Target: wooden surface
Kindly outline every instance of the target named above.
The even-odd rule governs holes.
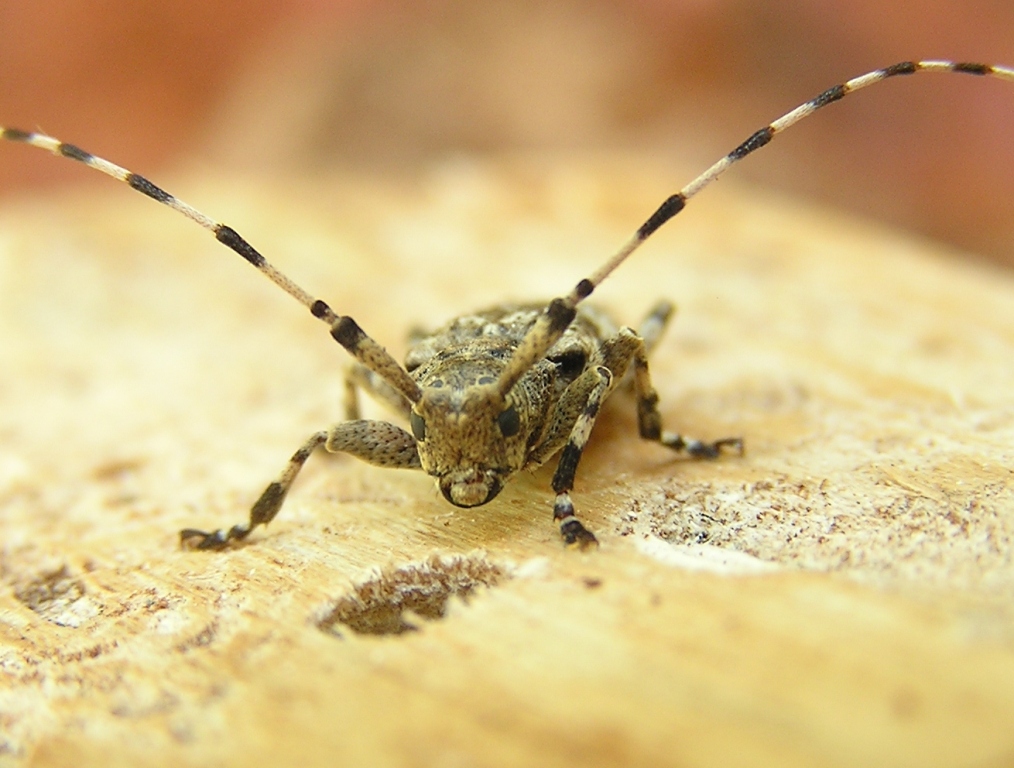
[[[1014,490],[1011,472],[1014,437],[1014,278],[948,259],[932,245],[723,182],[705,194],[596,293],[596,300],[633,325],[661,295],[677,301],[680,313],[652,360],[667,424],[701,438],[743,434],[748,453],[710,464],[678,460],[637,438],[631,399],[617,394],[602,417],[580,470],[574,500],[602,547],[586,555],[563,549],[551,520],[550,468],[516,482],[489,506],[466,511],[449,507],[424,475],[371,468],[347,458],[313,457],[278,520],[241,547],[219,554],[181,552],[177,529],[232,525],[310,432],[340,417],[344,352],[298,306],[194,225],[114,184],[102,195],[23,201],[0,214],[0,765],[549,765],[997,766],[1014,764]],[[400,356],[405,332],[496,301],[555,296],[593,268],[689,173],[650,159],[597,157],[449,163],[413,179],[338,178],[313,183],[243,179],[224,184],[194,174],[156,181],[236,228],[304,286],[346,312]]]

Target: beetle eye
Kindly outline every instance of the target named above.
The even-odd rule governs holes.
[[[413,435],[419,441],[423,441],[425,438],[425,423],[422,417],[413,410],[410,414],[410,424]]]
[[[510,437],[516,435],[520,428],[520,421],[518,413],[515,407],[511,405],[498,416],[497,423],[503,437]]]

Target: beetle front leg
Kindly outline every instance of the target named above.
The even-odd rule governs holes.
[[[331,453],[348,453],[371,464],[391,468],[417,469],[421,467],[414,437],[396,426],[382,421],[354,420],[340,423],[327,430],[314,433],[293,455],[279,478],[268,486],[251,508],[248,522],[235,525],[227,531],[223,529],[207,532],[195,529],[185,529],[180,532],[181,546],[186,549],[217,550],[225,548],[230,542],[245,539],[257,525],[266,525],[277,515],[291,486],[311,453],[322,445]]]
[[[590,435],[601,406],[609,392],[612,379],[612,373],[605,366],[598,366],[582,375],[593,375],[597,380],[588,394],[582,411],[573,424],[568,441],[564,446],[552,482],[552,486],[557,495],[554,503],[553,518],[559,525],[561,534],[566,544],[584,549],[598,545],[597,538],[577,519],[570,495],[579,461]]]

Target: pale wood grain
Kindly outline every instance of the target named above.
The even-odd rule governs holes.
[[[466,511],[448,507],[425,476],[314,456],[278,520],[244,546],[219,555],[178,551],[176,530],[235,523],[303,438],[340,415],[342,351],[297,305],[193,226],[122,188],[92,199],[70,197],[8,206],[0,215],[0,567],[0,765],[79,765],[1003,765],[1014,760],[1013,458],[1014,281],[1009,274],[959,264],[922,242],[724,183],[685,211],[595,296],[631,325],[663,294],[680,304],[679,316],[652,361],[667,423],[702,438],[744,434],[748,454],[714,463],[682,462],[637,439],[631,400],[617,395],[596,430],[573,496],[603,547],[587,555],[563,550],[551,520],[550,470],[522,479],[489,506]],[[449,163],[413,179],[338,178],[315,182],[178,178],[168,188],[237,228],[280,266],[400,354],[405,330],[506,298],[549,297],[592,269],[687,175],[646,160],[598,157]],[[422,631],[380,637],[325,633],[315,622],[383,571],[388,598],[405,581],[432,592],[440,579],[489,581],[434,622],[407,615]]]

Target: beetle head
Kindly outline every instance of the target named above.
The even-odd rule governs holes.
[[[423,469],[437,479],[438,487],[449,502],[460,507],[476,507],[491,501],[511,477],[525,466],[531,433],[542,424],[526,391],[518,386],[504,395],[496,385],[503,362],[497,356],[476,354],[470,359],[434,360],[420,378],[421,398],[412,406],[410,423]]]

